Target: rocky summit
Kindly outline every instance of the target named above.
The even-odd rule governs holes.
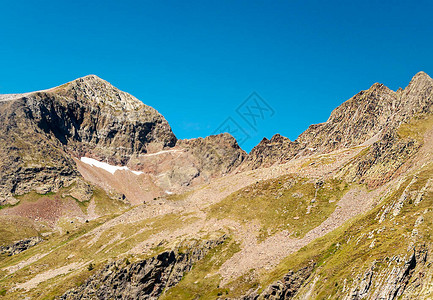
[[[241,149],[235,139],[227,133],[188,140],[177,139],[166,119],[156,110],[93,74],[50,89],[22,94],[0,95],[0,299],[327,299],[432,299],[433,257],[433,79],[419,71],[405,88],[393,91],[378,82],[358,93],[335,109],[325,123],[312,125],[293,142],[277,133],[270,139],[264,138],[249,154]]]

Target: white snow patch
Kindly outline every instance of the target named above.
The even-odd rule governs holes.
[[[173,194],[173,192],[169,191],[166,190],[165,193],[169,195]]]
[[[139,171],[135,171],[131,170],[126,166],[114,166],[107,163],[101,162],[91,158],[85,157],[81,157],[81,159],[80,159],[82,162],[95,167],[101,168],[113,174],[117,171],[120,170],[124,170],[129,171],[137,175],[143,174],[143,172]]]

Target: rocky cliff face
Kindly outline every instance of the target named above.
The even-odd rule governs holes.
[[[393,133],[400,124],[417,115],[431,112],[433,101],[433,79],[423,72],[419,72],[413,78],[409,84],[404,90],[392,91],[382,84],[376,83],[367,90],[359,93],[345,102],[334,110],[328,120],[324,123],[312,125],[293,142],[279,135],[274,136],[270,141],[265,139],[256,146],[247,157],[243,165],[243,169],[252,169],[269,166],[275,163],[283,163],[295,157],[303,156],[315,153],[327,153],[337,149],[353,147],[365,143],[374,143]]]
[[[88,155],[115,163],[126,163],[132,154],[153,152],[168,147],[175,146],[176,138],[164,117],[154,109],[144,104],[134,97],[117,89],[107,82],[95,76],[91,75],[76,80],[54,89],[44,92],[37,93],[27,96],[20,100],[28,108],[29,116],[38,127],[51,138],[55,138],[71,153],[78,157]]]
[[[261,300],[265,299],[274,300],[278,300],[293,299],[299,290],[306,281],[310,276],[314,268],[314,262],[301,269],[297,271],[290,271],[280,280],[279,280],[265,288],[261,293],[254,291],[246,295],[239,298],[241,300]]]
[[[375,261],[372,265],[364,274],[359,274],[352,286],[348,291],[344,299],[348,300],[351,299],[355,300],[362,299],[384,299],[389,300],[401,298],[409,299],[418,297],[416,289],[420,287],[420,277],[425,272],[428,250],[424,247],[419,249],[413,249],[413,251],[405,256],[395,256],[389,259],[385,263],[387,268],[380,268],[379,265],[384,262]]]
[[[177,140],[166,120],[154,109],[144,104],[131,95],[121,91],[94,75],[90,75],[49,90],[19,95],[3,95],[0,104],[0,150],[0,203],[15,203],[14,195],[19,195],[34,190],[43,193],[55,191],[76,181],[82,181],[72,157],[90,157],[116,165],[125,165],[129,163],[135,167],[147,169],[146,161],[154,162],[146,158],[144,163],[137,157],[175,147]],[[226,134],[207,138],[179,141],[178,148],[188,154],[178,161],[178,171],[169,178],[170,183],[164,185],[189,185],[194,178],[201,176],[204,180],[227,173],[242,162],[246,154],[237,144],[234,138]],[[148,171],[156,172],[152,166]]]
[[[114,163],[126,163],[131,155],[155,151],[176,145],[176,138],[164,117],[154,109],[144,104],[132,96],[119,90],[96,76],[90,75],[49,90],[10,97],[4,97],[4,101],[0,102],[0,140],[2,155],[0,163],[0,202],[4,202],[14,194],[22,194],[36,188],[42,192],[55,191],[62,186],[68,185],[79,176],[72,157],[89,156]]]
[[[13,204],[16,200],[12,196],[16,194],[20,194],[28,192],[35,189],[39,192],[43,193],[52,190],[57,190],[62,186],[71,184],[79,175],[75,168],[74,163],[67,151],[57,139],[46,134],[43,129],[39,127],[37,122],[34,121],[32,110],[28,107],[26,98],[16,99],[5,102],[0,102],[0,153],[1,157],[0,162],[0,203],[8,202]]]
[[[69,300],[80,299],[156,299],[163,293],[178,283],[182,278],[185,272],[190,271],[194,263],[200,260],[213,248],[223,243],[226,237],[224,236],[216,240],[212,240],[197,244],[188,249],[185,253],[176,251],[172,251],[164,252],[154,257],[131,264],[126,264],[120,261],[108,264],[105,268],[94,275],[81,286],[66,293],[58,299]]]
[[[186,140],[178,140],[177,146],[186,150],[190,155],[194,157],[195,163],[203,176],[206,178],[213,176],[219,176],[224,175],[232,171],[241,164],[247,155],[245,151],[240,148],[235,139],[229,134],[225,133],[222,134],[201,138]]]

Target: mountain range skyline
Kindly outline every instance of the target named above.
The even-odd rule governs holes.
[[[214,134],[221,133],[227,131],[221,131],[228,118],[234,120],[235,126],[232,126],[235,130],[242,131],[248,136],[246,144],[242,139],[245,135],[241,132],[241,138],[236,138],[236,134],[232,134],[238,141],[240,145],[248,154],[264,137],[268,139],[277,134],[285,135],[280,132],[276,131],[272,133],[272,131],[268,136],[260,135],[262,132],[259,127],[268,122],[272,122],[274,118],[278,118],[278,112],[275,117],[269,115],[260,117],[257,114],[255,119],[254,117],[248,120],[240,114],[236,112],[236,109],[250,98],[254,98],[253,95],[257,95],[263,102],[264,100],[266,106],[273,110],[269,103],[261,97],[255,91],[240,102],[238,106],[233,108],[231,112],[229,111],[224,118],[220,118],[220,123],[214,128],[208,126],[206,135],[190,136],[195,131],[188,132],[187,137],[177,135],[181,139],[188,139],[200,137],[204,138],[205,137]],[[328,119],[330,112],[328,116],[320,121],[314,122],[314,120],[307,120],[308,124],[304,130],[298,133],[295,133],[294,138],[287,137],[295,141],[299,136],[304,131],[312,124],[324,123]],[[191,120],[191,123],[185,127],[191,127],[202,128],[195,120]],[[30,91],[26,92],[20,91],[15,91],[10,95],[31,93],[37,91]],[[175,129],[178,125],[176,123],[170,122],[173,131],[176,135]],[[41,91],[48,90],[60,86],[65,83],[60,83],[56,86],[40,90]],[[398,91],[396,90],[406,87],[399,85],[397,88],[391,88],[391,90]],[[94,76],[96,75],[87,74],[74,80],[89,76]],[[252,126],[250,122],[258,122],[258,126]],[[375,82],[370,87],[378,83],[384,84],[385,86],[389,86],[382,82]],[[337,104],[338,105],[343,103],[352,96],[351,96]],[[422,72],[427,74],[429,72],[419,71],[415,74]],[[143,99],[138,99],[142,102],[146,104]],[[260,113],[260,108],[256,113]],[[254,111],[249,113],[254,115]],[[164,106],[164,103],[159,103],[163,106]],[[157,111],[159,109],[157,105],[156,107]],[[5,97],[7,94],[3,94]]]
[[[346,3],[313,1],[307,3],[300,1],[277,1],[271,4],[263,1],[242,2],[222,1],[217,3],[206,1],[199,3],[170,1],[166,3],[105,1],[103,5],[81,1],[66,4],[51,0],[40,2],[26,1],[16,3],[12,2],[2,3],[3,16],[0,20],[0,50],[0,93],[18,93],[52,87],[89,74],[95,74],[158,109],[170,122],[176,135],[182,138],[204,137],[212,133],[251,93],[256,92],[277,111],[271,121],[262,123],[258,132],[250,130],[251,139],[242,146],[248,151],[264,137],[270,138],[276,132],[293,140],[312,123],[324,122],[334,108],[362,89],[368,89],[374,82],[380,82],[395,90],[408,84],[408,79],[420,70],[433,74],[433,63],[429,55],[433,50],[433,42],[427,37],[433,34],[432,21],[428,13],[433,7],[430,1],[419,1],[416,5],[403,1],[384,1],[380,3],[368,1]]]

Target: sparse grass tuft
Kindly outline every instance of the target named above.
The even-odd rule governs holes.
[[[92,264],[91,262],[88,266],[88,271],[92,271],[94,268],[93,262]]]

